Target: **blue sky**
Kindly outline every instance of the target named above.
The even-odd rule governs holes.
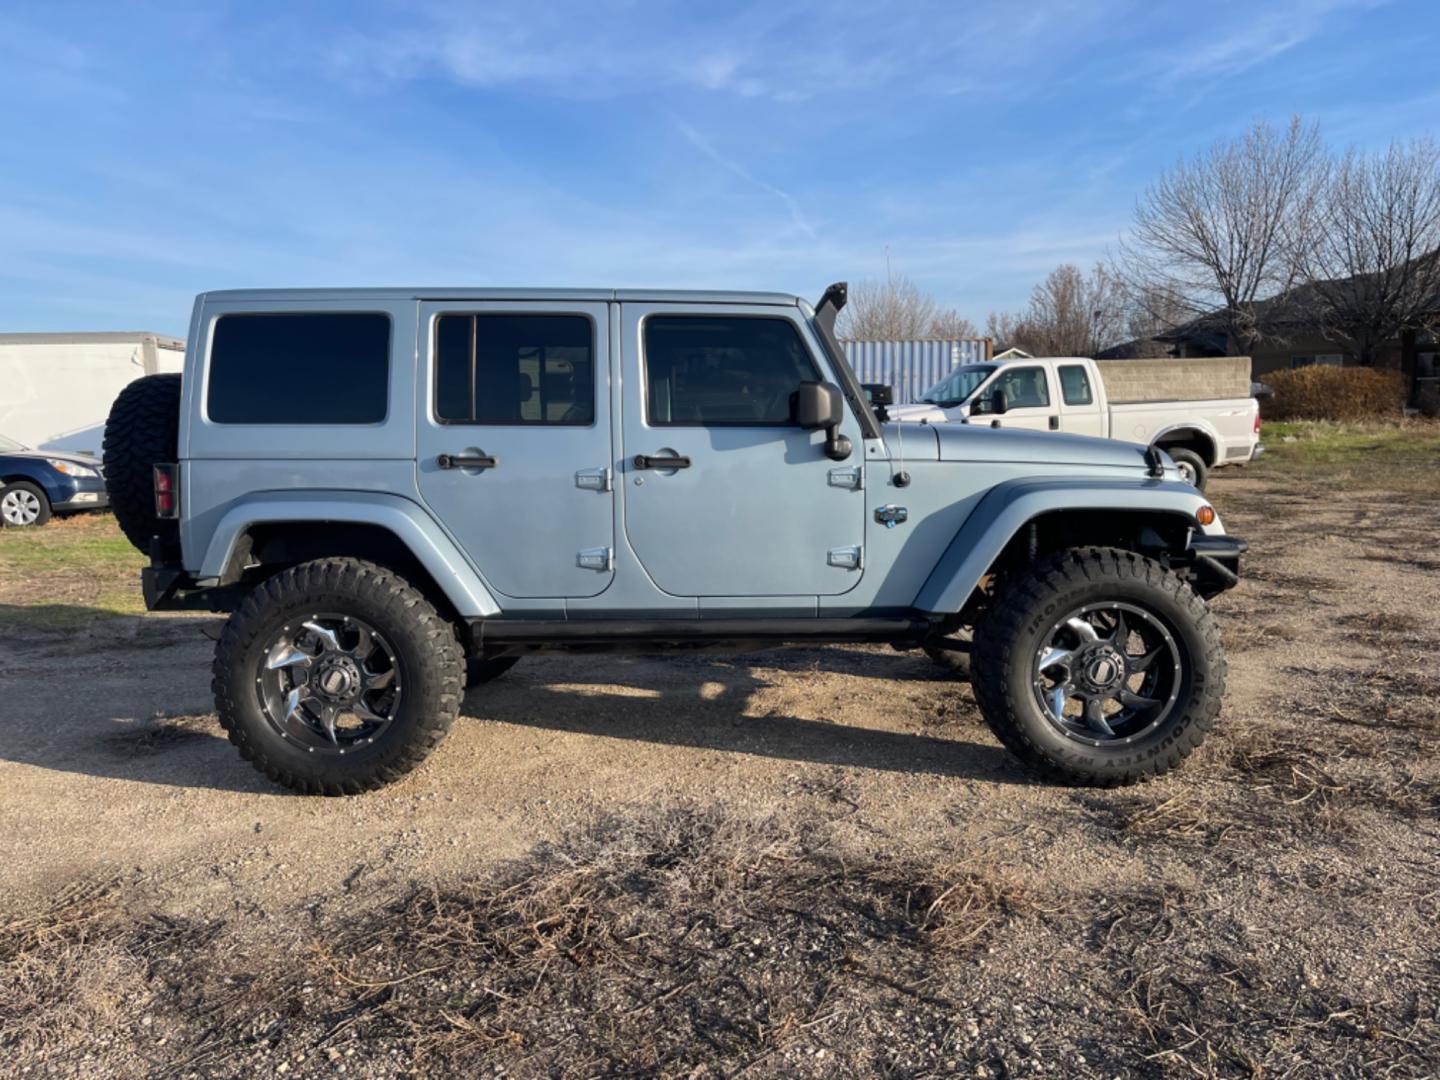
[[[74,3],[52,0],[0,8],[0,330],[149,329],[183,335],[194,293],[222,287],[392,284],[570,285],[767,288],[816,296],[828,281],[882,276],[889,262],[979,324],[989,310],[1021,306],[1035,280],[1060,262],[1092,263],[1124,229],[1138,192],[1177,157],[1260,119],[1314,118],[1332,144],[1370,146],[1435,130],[1440,119],[1440,3],[1333,0],[1216,3],[1113,0],[901,3],[785,2],[699,4],[604,0],[581,3]]]

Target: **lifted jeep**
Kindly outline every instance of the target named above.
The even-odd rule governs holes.
[[[152,557],[142,579],[148,608],[230,611],[213,663],[217,715],[243,756],[279,783],[307,793],[354,794],[396,779],[423,761],[455,719],[463,692],[532,653],[758,647],[790,642],[880,642],[920,649],[970,679],[984,717],[1006,746],[1041,773],[1066,782],[1112,786],[1168,771],[1197,746],[1219,713],[1227,671],[1215,623],[1203,600],[1235,584],[1244,543],[1225,534],[1213,509],[1159,450],[1105,440],[969,426],[888,425],[871,406],[889,393],[859,385],[833,333],[847,290],[838,283],[813,307],[794,295],[616,290],[330,290],[214,292],[196,299],[183,376],[157,375],[132,383],[117,401],[106,428],[105,465],[117,517],[129,538]]]

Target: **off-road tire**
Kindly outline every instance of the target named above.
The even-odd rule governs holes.
[[[0,483],[0,501],[9,493],[28,493],[34,496],[38,503],[36,518],[28,523],[10,523],[0,514],[0,527],[19,528],[38,528],[48,523],[52,515],[51,505],[43,489],[36,485],[27,481],[14,481],[7,485]]]
[[[1178,766],[1202,741],[1219,716],[1227,670],[1217,624],[1203,601],[1183,580],[1153,560],[1118,548],[1085,548],[1065,551],[1039,560],[1026,574],[1010,583],[977,631],[971,685],[983,716],[999,740],[1023,762],[1049,779],[1076,785],[1111,787],[1160,775]],[[1043,716],[1032,686],[1032,663],[1041,639],[1065,612],[1089,603],[1118,600],[1138,605],[1162,618],[1183,652],[1185,672],[1178,700],[1160,726],[1129,745],[1091,746],[1065,737]]]
[[[517,663],[521,657],[517,656],[490,658],[470,657],[466,658],[466,676],[465,685],[468,690],[485,684],[503,675]]]
[[[1195,478],[1194,487],[1199,491],[1204,491],[1208,478],[1208,468],[1201,456],[1192,450],[1176,447],[1166,449],[1166,453],[1179,465],[1183,465],[1189,469]]]
[[[213,669],[213,688],[219,721],[244,758],[275,782],[304,794],[349,795],[375,789],[399,779],[422,763],[443,738],[457,715],[462,695],[463,655],[452,624],[440,616],[423,595],[394,572],[355,558],[327,558],[294,566],[259,585],[230,617],[217,645]],[[403,671],[405,693],[394,721],[368,745],[340,754],[310,752],[287,741],[267,722],[254,686],[268,646],[287,622],[320,610],[354,615],[378,629],[395,649]]]
[[[155,465],[177,461],[181,394],[181,375],[166,373],[142,377],[129,383],[115,400],[106,423],[102,449],[106,485],[112,511],[124,535],[139,551],[149,554],[151,537],[158,536],[166,549],[178,545],[178,521],[157,519],[154,506],[153,469]]]

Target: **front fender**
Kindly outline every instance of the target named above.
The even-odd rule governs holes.
[[[201,585],[217,583],[230,561],[239,537],[252,525],[288,522],[355,523],[383,527],[398,537],[429,573],[462,617],[477,618],[497,615],[501,608],[450,538],[418,504],[393,494],[310,490],[301,492],[260,492],[241,500],[224,513],[211,536],[196,576]]]
[[[1067,510],[1140,512],[1184,517],[1196,529],[1195,514],[1207,500],[1190,485],[1178,481],[1160,480],[1138,481],[1081,480],[1058,478],[1021,478],[999,484],[985,496],[957,533],[917,596],[915,607],[926,613],[952,614],[961,610],[982,578],[1014,536],[1031,520],[1045,513]],[[1202,531],[1207,535],[1224,535],[1219,517]]]

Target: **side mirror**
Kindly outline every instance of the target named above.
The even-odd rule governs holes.
[[[990,407],[988,411],[994,414],[999,415],[1006,413],[1009,408],[1008,393],[1002,389],[996,389],[990,396]]]
[[[834,386],[819,382],[802,382],[794,396],[793,416],[797,425],[807,430],[816,430],[828,428],[838,425],[842,417],[842,403],[840,391]]]
[[[848,438],[837,432],[843,417],[843,400],[840,390],[831,384],[808,381],[800,384],[792,399],[792,415],[796,424],[806,430],[826,430],[825,453],[833,460],[843,460],[851,454],[851,444]]]

